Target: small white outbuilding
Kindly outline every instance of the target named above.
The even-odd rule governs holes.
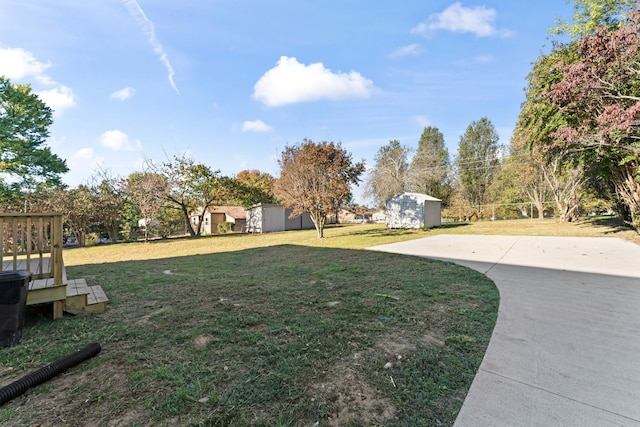
[[[386,212],[386,224],[388,228],[431,228],[441,226],[441,200],[425,194],[404,192],[390,198],[385,202]]]
[[[293,218],[290,218],[292,210],[278,204],[260,203],[246,209],[246,218],[247,232],[252,233],[259,233],[283,231],[309,229],[314,228],[314,225],[308,213],[304,213]]]

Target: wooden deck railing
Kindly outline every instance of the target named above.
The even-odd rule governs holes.
[[[54,286],[63,285],[63,261],[62,252],[63,244],[62,213],[0,213],[0,264],[3,270],[14,270],[23,269],[31,271],[34,279],[53,278]]]

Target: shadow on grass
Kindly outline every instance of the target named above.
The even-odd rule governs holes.
[[[461,227],[465,227],[471,225],[469,222],[453,222],[451,223],[444,223],[438,228],[445,229],[455,229]]]
[[[498,294],[492,282],[480,273],[449,263],[372,251],[282,245],[194,256],[74,266],[66,269],[70,278],[84,277],[89,285],[100,284],[112,302],[105,314],[82,317],[69,316],[54,322],[39,316],[28,319],[24,341],[14,349],[0,350],[0,358],[16,368],[11,375],[39,367],[92,341],[100,342],[104,351],[88,364],[65,375],[66,380],[35,390],[42,405],[25,405],[24,397],[4,407],[13,411],[12,425],[29,425],[48,418],[53,410],[70,424],[139,423],[168,420],[208,425],[266,425],[311,425],[341,415],[343,421],[371,425],[415,425],[452,424],[485,353],[497,316]]]
[[[390,236],[398,236],[415,234],[416,230],[404,229],[394,229],[385,228],[381,229],[371,229],[355,231],[351,232],[350,235],[355,236],[371,236],[375,237]]]
[[[580,219],[579,225],[591,226],[597,228],[606,228],[607,230],[603,232],[605,235],[621,233],[632,231],[636,231],[632,227],[628,225],[621,219],[615,216],[604,216],[600,217]]]
[[[356,236],[388,237],[391,236],[403,236],[414,235],[421,232],[427,232],[431,230],[436,230],[441,229],[445,230],[468,226],[470,224],[464,223],[447,223],[432,229],[419,228],[417,229],[402,229],[380,228],[354,231],[349,234]]]

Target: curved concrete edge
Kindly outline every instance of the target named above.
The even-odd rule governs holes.
[[[485,356],[457,418],[455,426],[640,426],[640,294],[640,246],[616,238],[587,238],[439,235],[418,240],[379,246],[370,249],[448,260],[480,271],[492,279],[498,288],[501,298],[498,318]]]

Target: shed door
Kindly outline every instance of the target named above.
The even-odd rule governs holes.
[[[402,207],[400,215],[401,217],[401,228],[418,228],[420,227],[417,209],[417,203],[415,199],[409,198],[405,198],[402,202]]]

